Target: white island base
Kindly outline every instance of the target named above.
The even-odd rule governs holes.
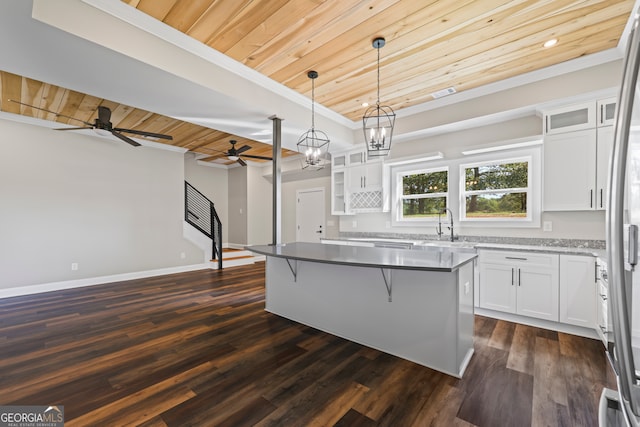
[[[468,262],[451,271],[436,271],[369,267],[298,260],[271,256],[267,256],[266,271],[266,310],[278,315],[352,341],[411,361],[456,377],[461,378],[473,352],[474,313],[473,308],[473,274],[474,262]]]

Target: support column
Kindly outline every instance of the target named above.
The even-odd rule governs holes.
[[[272,227],[272,245],[276,245],[281,243],[281,171],[281,124],[282,120],[275,115],[268,118],[273,121],[273,129],[272,136],[273,140],[272,169]]]

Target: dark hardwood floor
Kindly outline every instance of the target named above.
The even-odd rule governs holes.
[[[475,353],[462,381],[415,364],[278,317],[264,311],[264,263],[251,266],[199,271],[0,300],[0,405],[64,405],[67,426],[200,426],[380,426],[597,426],[597,403],[603,386],[615,387],[615,380],[607,364],[601,342],[483,317],[476,317]]]

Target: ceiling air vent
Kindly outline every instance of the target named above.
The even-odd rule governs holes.
[[[435,99],[441,98],[455,93],[456,93],[456,91],[454,87],[449,87],[433,93],[430,95]]]

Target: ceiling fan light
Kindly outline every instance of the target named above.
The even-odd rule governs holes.
[[[315,129],[315,86],[314,82],[318,75],[317,71],[310,71],[306,74],[312,81],[312,125],[310,129],[301,135],[297,143],[298,152],[302,154],[302,169],[320,170],[329,162],[328,151],[330,141],[326,133]]]
[[[230,155],[226,157],[228,158],[228,159],[232,161],[236,161],[240,158],[237,156]]]

